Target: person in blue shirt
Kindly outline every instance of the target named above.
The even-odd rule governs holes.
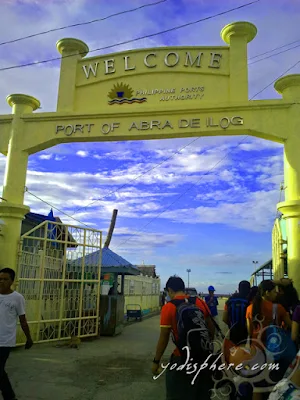
[[[218,312],[217,307],[219,305],[217,297],[214,295],[215,289],[213,286],[209,286],[208,289],[209,295],[205,297],[205,300],[211,312],[212,317],[213,317],[216,321],[218,316]]]

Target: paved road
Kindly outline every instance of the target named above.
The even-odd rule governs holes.
[[[11,355],[7,369],[19,400],[80,400],[84,399],[103,400],[125,400],[129,399],[140,400],[156,399],[161,400],[165,399],[164,377],[156,381],[152,380],[151,369],[152,361],[159,330],[159,317],[153,317],[142,322],[129,326],[124,330],[123,334],[113,338],[102,337],[97,340],[82,343],[79,350],[67,348],[68,347],[57,348],[52,344],[35,345],[31,350],[16,349]],[[172,353],[169,347],[168,354]]]
[[[26,351],[22,348],[15,349],[8,362],[7,371],[11,379],[19,400],[80,400],[84,399],[103,400],[151,400],[155,399],[160,400],[165,399],[164,375],[156,381],[152,380],[151,369],[152,361],[159,332],[159,317],[155,316],[127,327],[122,334],[114,338],[106,337],[82,343],[79,350],[64,347],[56,348],[54,344],[35,345],[31,350]],[[166,353],[166,362],[174,347],[171,342]]]

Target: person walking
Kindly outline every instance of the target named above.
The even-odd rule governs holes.
[[[213,286],[209,286],[208,289],[209,295],[205,297],[205,301],[209,308],[211,313],[211,316],[218,322],[217,316],[218,318],[218,313],[217,306],[219,305],[217,297],[213,294],[215,293],[215,289]]]
[[[187,355],[183,355],[183,350],[184,346],[180,345],[188,338],[185,335],[189,336],[189,345],[191,348],[191,359],[194,363],[198,358],[193,356],[193,349],[197,348],[197,357],[200,344],[205,336],[205,349],[214,336],[214,325],[212,321],[209,309],[204,301],[196,297],[191,297],[185,294],[185,285],[183,281],[180,277],[174,276],[169,278],[166,284],[166,290],[170,299],[168,303],[164,305],[161,312],[160,331],[160,336],[158,341],[155,355],[152,366],[152,372],[155,378],[165,372],[166,378],[166,400],[181,400],[185,398],[192,400],[200,399],[209,400],[211,396],[209,392],[213,385],[211,374],[209,368],[200,372],[196,378],[185,369]],[[167,367],[164,366],[164,372],[161,371],[161,359],[169,343],[170,334],[172,334],[174,343],[176,347],[172,355],[169,363]],[[195,327],[197,330],[195,340],[189,334]],[[203,362],[207,359],[205,354]],[[193,328],[193,324],[198,325]],[[205,352],[203,349],[203,356]]]
[[[238,292],[233,294],[227,301],[225,304],[223,315],[223,322],[230,328],[229,337],[230,341],[237,345],[247,339],[248,335],[246,323],[246,311],[249,304],[248,297],[250,293],[250,283],[247,281],[240,281],[238,288]]]
[[[296,289],[294,288],[292,280],[287,278],[283,278],[279,280],[273,280],[273,283],[277,286],[278,290],[276,302],[284,307],[289,314],[292,319],[292,317],[293,313],[298,305],[299,305],[299,297]]]
[[[253,286],[252,288],[251,286],[250,292],[248,297],[249,305],[253,303],[253,300],[256,295],[257,295],[258,291],[258,286]]]
[[[222,335],[219,329],[220,329],[219,322],[217,305],[218,306],[219,304],[217,296],[215,296],[215,289],[213,286],[209,286],[208,289],[209,295],[204,298],[206,303],[210,309],[211,315],[213,319],[217,325],[216,336],[217,338],[222,339]]]
[[[20,323],[27,340],[26,342],[25,349],[29,349],[32,347],[33,343],[25,314],[25,299],[21,294],[11,289],[12,286],[15,279],[15,272],[9,268],[2,268],[0,271],[0,389],[4,400],[17,400],[5,369],[6,363],[9,357],[12,348],[15,347],[16,343],[17,319],[19,318]]]
[[[295,309],[295,310],[292,316],[292,322],[291,337],[292,339],[295,343],[298,348],[299,346],[299,339],[300,315],[300,305],[298,305]]]
[[[253,303],[248,306],[246,313],[248,335],[251,340],[259,338],[267,349],[271,352],[270,346],[272,343],[270,339],[273,333],[272,331],[269,335],[267,327],[271,328],[275,325],[280,328],[284,322],[287,328],[291,328],[291,322],[289,314],[281,304],[277,304],[277,296],[276,285],[270,280],[264,280],[259,284],[258,291],[253,300]],[[292,348],[287,344],[285,350],[280,355],[280,359],[277,361],[279,365],[279,369],[275,371],[270,371],[270,378],[274,383],[273,387],[264,379],[254,385],[253,394],[253,400],[260,400],[263,398],[262,387],[266,393],[271,392],[276,382],[282,379],[284,373],[296,354],[296,348]],[[289,357],[292,353],[291,359],[287,360],[283,357]]]

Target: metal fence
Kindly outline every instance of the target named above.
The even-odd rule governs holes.
[[[62,224],[63,223],[45,221],[21,237],[18,262],[16,290],[24,296],[26,301],[26,315],[34,342],[51,341],[70,338],[74,336],[82,337],[97,336],[99,329],[99,315],[102,235],[100,231]],[[100,257],[96,257],[98,265],[86,265],[86,255],[100,251]],[[18,326],[17,344],[23,344],[26,339]]]

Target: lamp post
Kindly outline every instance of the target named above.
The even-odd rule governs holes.
[[[188,289],[189,287],[189,275],[191,271],[191,269],[188,269],[186,270],[188,274]]]
[[[252,262],[254,266],[254,273],[256,271],[257,267],[258,261],[252,261]],[[255,274],[255,283],[257,287],[257,278]]]

